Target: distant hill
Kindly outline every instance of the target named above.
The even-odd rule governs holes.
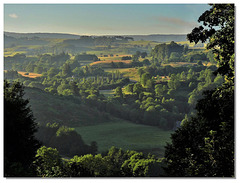
[[[134,38],[135,41],[142,40],[146,40],[160,42],[168,42],[172,41],[179,42],[186,41],[186,35],[180,34],[152,34],[150,35],[123,35],[126,37],[130,37]],[[79,39],[81,35],[68,34],[58,33],[24,33],[8,32],[4,32],[5,37],[6,36],[10,36],[14,38],[21,38],[25,37],[30,38],[36,37],[43,38],[51,38],[60,39],[58,38],[65,39]],[[99,37],[94,35],[91,37]],[[113,35],[105,35],[108,36],[113,36]]]
[[[153,34],[151,35],[132,35],[129,37],[133,37],[135,41],[142,40],[154,41],[161,42],[171,42],[169,41],[180,42],[188,40],[186,39],[186,35],[182,35],[178,34],[179,35],[175,34],[177,35],[172,34],[166,35],[168,34]]]
[[[78,35],[71,34],[55,33],[22,33],[8,32],[4,32],[4,35],[9,36],[16,38],[21,38],[25,37],[30,38],[37,37],[42,38],[46,38],[63,39],[79,39],[80,36]]]

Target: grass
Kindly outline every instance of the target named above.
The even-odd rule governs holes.
[[[110,73],[115,71],[117,70],[125,77],[129,77],[130,80],[139,81],[140,81],[140,78],[137,72],[137,69],[135,68],[108,68],[103,70],[106,72],[110,72]]]
[[[36,122],[43,124],[49,122],[57,122],[61,123],[70,127],[82,126],[87,125],[92,125],[102,123],[108,121],[104,113],[100,112],[93,108],[88,106],[81,103],[79,98],[71,98],[63,96],[53,95],[49,93],[43,91],[39,89],[33,88],[25,87],[24,91],[25,93],[24,98],[29,99],[29,103],[33,112],[34,117],[36,118]]]
[[[90,64],[91,66],[95,65],[99,65],[103,67],[110,67],[110,65],[108,65],[112,63],[111,62],[115,63],[122,62],[125,64],[128,64],[132,61],[130,60],[108,60],[106,61],[99,61],[93,62]]]
[[[162,64],[162,66],[166,66],[169,65],[173,67],[178,67],[190,65],[196,65],[197,63],[181,62],[173,62],[166,64]]]
[[[170,142],[170,135],[173,131],[164,131],[156,127],[154,127],[143,125],[130,123],[130,122],[118,119],[114,119],[112,122],[104,123],[99,125],[79,127],[75,128],[77,132],[81,135],[84,141],[89,144],[93,141],[96,141],[98,145],[98,149],[99,153],[107,151],[110,147],[114,146],[120,148],[124,150],[131,150],[142,151],[148,153],[150,152],[157,155],[161,157],[164,155],[164,147],[166,144],[166,142]]]
[[[100,94],[102,94],[106,96],[106,97],[111,96],[112,96],[116,93],[115,92],[114,90],[99,90]]]

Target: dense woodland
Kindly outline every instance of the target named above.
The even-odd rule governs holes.
[[[23,176],[58,177],[93,177],[172,176],[207,176],[234,177],[234,44],[234,5],[212,5],[211,9],[202,14],[198,20],[210,29],[201,26],[194,29],[187,37],[190,42],[171,42],[134,41],[134,38],[126,36],[106,36],[100,37],[82,36],[78,38],[62,39],[34,37],[13,37],[5,34],[4,81],[4,175],[8,177]],[[115,145],[106,151],[99,151],[98,138],[87,144],[77,129],[86,126],[91,126],[112,123],[115,119],[137,125],[150,126],[172,134],[169,142],[163,151],[166,155],[151,154],[150,147],[142,153],[140,149],[124,149]],[[206,49],[195,45],[203,45],[207,44]],[[221,29],[214,29],[213,26],[219,26]],[[31,74],[39,74],[32,78]],[[14,53],[8,55],[9,50]]]

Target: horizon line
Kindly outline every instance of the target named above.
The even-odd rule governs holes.
[[[79,36],[83,35],[86,36],[116,36],[120,35],[125,36],[123,35],[128,36],[142,36],[159,35],[186,35],[189,33],[170,33],[172,34],[166,33],[157,33],[141,34],[89,34],[85,33],[81,34],[77,33],[71,33],[55,32],[18,32],[4,31],[5,34],[5,32],[8,33],[25,34],[65,34]]]

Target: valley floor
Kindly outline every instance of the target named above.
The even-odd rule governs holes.
[[[144,125],[136,124],[118,119],[114,119],[114,121],[97,125],[78,127],[75,128],[77,132],[81,135],[84,141],[89,144],[93,141],[96,141],[98,145],[98,152],[101,153],[107,151],[110,147],[114,146],[120,148],[124,150],[132,150],[141,151],[145,153],[149,153],[157,155],[159,157],[163,157],[164,153],[164,147],[168,141],[170,143],[170,135],[174,131],[166,131],[162,130],[157,127],[148,126]]]

